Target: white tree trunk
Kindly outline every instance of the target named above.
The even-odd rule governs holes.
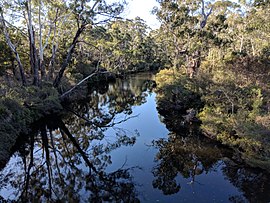
[[[1,7],[0,8],[0,20],[3,31],[5,36],[6,42],[10,48],[11,50],[14,54],[19,67],[21,77],[22,81],[22,85],[26,85],[25,71],[24,70],[23,66],[21,62],[20,57],[16,49],[16,48],[12,42],[11,43],[10,37],[8,33],[7,28],[5,22],[4,16],[3,15],[3,11]]]
[[[39,20],[39,67],[41,71],[41,76],[43,80],[45,78],[45,74],[44,63],[43,65],[44,61],[44,52],[42,40],[42,29],[41,14],[41,8],[42,2],[43,1],[39,0],[39,12],[38,16]]]
[[[39,82],[39,73],[38,68],[37,55],[35,43],[34,31],[33,26],[32,19],[31,0],[28,0],[27,9],[28,21],[28,25],[30,46],[30,56],[31,66],[34,76],[33,84],[37,86]]]

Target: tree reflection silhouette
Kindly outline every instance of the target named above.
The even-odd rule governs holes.
[[[270,174],[268,173],[264,173],[266,172],[261,169],[248,167],[246,165],[242,164],[236,164],[232,160],[228,159],[225,160],[226,165],[223,169],[222,168],[223,172],[231,183],[242,191],[244,192],[242,196],[232,196],[230,197],[230,201],[239,203],[240,202],[246,202],[243,200],[247,200],[250,202],[269,202],[270,200]]]
[[[260,169],[250,167],[241,160],[232,150],[225,148],[214,142],[206,138],[196,135],[182,136],[170,133],[168,139],[160,139],[153,142],[153,146],[159,150],[154,161],[158,164],[153,168],[152,172],[155,178],[152,183],[154,188],[161,190],[166,195],[170,195],[178,193],[181,189],[181,185],[176,181],[179,173],[182,177],[189,180],[188,184],[199,184],[203,187],[203,183],[197,182],[196,177],[216,170],[222,161],[223,165],[222,170],[224,176],[228,180],[241,191],[242,195],[232,196],[228,197],[228,201],[240,203],[241,202],[269,202],[270,198],[270,177],[268,173]]]
[[[31,132],[28,136],[22,137],[22,141],[17,144],[16,153],[7,166],[0,174],[0,194],[7,192],[5,199],[23,202],[129,202],[139,202],[139,195],[132,174],[136,174],[139,167],[126,168],[124,164],[115,171],[108,171],[108,167],[112,164],[111,152],[123,146],[131,146],[135,144],[138,133],[119,128],[118,124],[133,118],[132,106],[142,104],[145,100],[146,92],[154,83],[150,80],[134,80],[132,83],[120,81],[107,87],[107,93],[96,91],[88,99],[66,107],[70,112],[60,117],[53,115],[40,121],[40,125],[35,125]],[[179,134],[170,133],[167,139],[160,139],[153,141],[153,147],[158,150],[152,172],[154,176],[153,187],[162,191],[165,196],[181,192],[181,186],[178,181],[179,174],[186,179],[186,183],[196,185],[200,184],[198,177],[219,169],[222,161],[222,171],[227,180],[237,187],[242,194],[229,197],[228,201],[235,202],[269,202],[270,183],[268,174],[263,171],[247,167],[243,161],[232,151],[206,138],[199,135],[196,128],[184,130]],[[0,197],[0,202],[5,202],[4,198]]]
[[[153,146],[155,146],[159,151],[156,156],[157,166],[152,170],[153,174],[156,178],[153,182],[153,187],[161,190],[165,195],[169,195],[177,193],[181,188],[180,184],[177,183],[176,178],[179,173],[186,179],[190,178],[190,183],[195,183],[196,176],[209,171],[214,170],[217,165],[218,160],[222,157],[222,153],[213,143],[205,141],[202,137],[196,136],[191,136],[181,137],[177,135],[173,134],[169,134],[169,139],[160,139],[153,142]]]
[[[42,201],[50,201],[54,202],[59,201],[69,202],[86,201],[96,202],[109,201],[138,202],[137,193],[130,172],[133,168],[122,168],[110,173],[106,172],[106,166],[112,162],[107,152],[120,146],[135,143],[134,137],[129,137],[124,135],[117,138],[114,143],[106,145],[107,151],[100,145],[96,144],[92,153],[87,153],[80,144],[78,137],[74,137],[62,121],[58,118],[52,122],[50,122],[40,128],[38,135],[33,133],[28,140],[28,142],[23,143],[24,148],[20,148],[20,159],[15,164],[18,170],[15,174],[11,165],[9,169],[5,174],[1,176],[1,186],[9,185],[13,191],[13,196],[19,201],[25,202]]]

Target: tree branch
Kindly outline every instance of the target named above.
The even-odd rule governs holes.
[[[105,73],[109,73],[108,71],[102,72],[97,72],[97,71],[93,73],[88,76],[82,80],[69,90],[64,93],[59,97],[62,98],[63,98],[69,94],[79,86],[86,81],[92,77],[100,73],[105,74]]]
[[[205,12],[205,4],[204,0],[201,0],[202,4],[202,9],[203,21],[202,19],[200,26],[202,30],[205,26],[207,22],[208,18],[212,12],[213,8],[213,6],[212,6],[207,14]]]

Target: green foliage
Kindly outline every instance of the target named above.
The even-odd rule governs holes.
[[[196,118],[196,114],[200,109],[203,105],[200,94],[196,85],[192,80],[188,79],[185,75],[175,72],[171,69],[164,69],[159,72],[156,76],[157,88],[157,107],[158,111],[164,118],[167,128],[174,132],[177,132],[184,135],[190,132],[193,127],[197,130],[197,124],[201,122]]]
[[[16,81],[20,78],[16,76],[19,73],[17,63],[19,64],[20,74],[24,85],[26,83],[30,84],[33,79],[35,85],[39,85],[46,80],[56,81],[54,85],[59,84],[69,64],[73,69],[77,60],[72,60],[75,53],[78,59],[83,58],[84,52],[81,48],[76,49],[77,45],[85,41],[79,37],[85,32],[91,30],[96,26],[105,22],[109,22],[122,12],[126,1],[116,1],[110,2],[103,0],[99,1],[93,0],[87,1],[83,0],[61,1],[63,0],[51,1],[16,1],[12,2],[4,0],[0,5],[1,23],[0,48],[2,48],[0,52],[0,62],[4,62],[0,64],[0,74],[5,72],[9,68],[8,74]]]
[[[264,120],[270,116],[266,106],[269,97],[264,85],[256,85],[260,83],[260,78],[255,76],[253,67],[244,67],[243,62],[240,67],[234,64],[238,63],[236,59],[231,68],[228,64],[223,66],[212,68],[210,76],[206,69],[207,68],[201,70],[200,75],[208,74],[210,82],[203,95],[202,99],[204,100],[205,106],[198,116],[202,121],[202,131],[210,138],[215,139],[238,150],[247,161],[263,160],[270,154],[268,136],[270,132],[269,126]],[[247,78],[246,76],[252,74],[249,72],[253,72],[253,78]],[[199,76],[196,80],[200,80]]]
[[[114,72],[123,74],[133,72],[146,71],[159,68],[158,61],[156,61],[155,52],[155,44],[152,36],[148,34],[149,27],[145,23],[143,20],[137,17],[133,20],[117,20],[113,22],[109,23],[104,27],[97,27],[89,31],[86,36],[85,40],[86,42],[84,48],[89,54],[90,52],[92,56],[88,62],[95,64],[96,67],[101,67]],[[83,57],[82,60],[86,60]]]
[[[0,100],[0,140],[1,138],[0,146],[0,166],[2,161],[7,159],[9,155],[11,149],[20,133],[27,133],[29,129],[29,125],[41,118],[45,115],[59,112],[62,108],[61,103],[60,105],[59,95],[56,89],[52,88],[51,85],[47,86],[43,85],[42,89],[34,86],[22,88],[12,88],[5,87],[5,92],[2,96]]]
[[[192,79],[188,79],[184,73],[177,72],[173,69],[166,69],[159,72],[156,79],[158,88],[158,105],[164,105],[169,111],[178,112],[175,119],[171,114],[165,114],[165,118],[168,122],[167,116],[172,117],[170,121],[175,126],[180,126],[183,121],[182,116],[185,111],[178,113],[179,104],[186,107],[184,109],[193,108],[199,110],[198,118],[202,121],[201,129],[205,136],[218,141],[225,145],[232,147],[251,165],[257,163],[259,167],[265,168],[269,169],[269,161],[267,158],[270,154],[270,143],[269,136],[270,132],[269,117],[269,82],[269,70],[264,66],[268,63],[262,59],[258,63],[258,58],[236,57],[233,59],[226,61],[219,54],[218,49],[213,49],[202,64],[197,76]],[[194,91],[199,96],[194,98]],[[197,108],[204,104],[203,109]],[[265,74],[261,78],[261,73]],[[169,106],[173,106],[173,111]],[[177,92],[179,96],[175,96]]]

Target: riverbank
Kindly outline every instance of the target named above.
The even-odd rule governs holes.
[[[25,87],[19,86],[10,87],[8,86],[2,85],[1,89],[0,110],[0,151],[0,168],[2,168],[8,161],[13,146],[20,135],[28,134],[31,125],[46,116],[54,114],[58,114],[63,111],[63,106],[85,98],[101,84],[106,86],[107,83],[115,80],[116,76],[112,73],[107,73],[97,74],[82,85],[73,91],[67,96],[63,98],[61,91],[64,92],[72,88],[70,84],[65,84],[60,91],[56,89],[52,87],[52,84],[44,83],[40,87],[32,86]]]
[[[29,125],[34,122],[46,115],[60,112],[62,108],[57,90],[51,87],[45,85],[40,88],[34,86],[28,87],[9,87],[1,88],[0,111],[0,121],[1,125],[0,130],[0,168],[4,166],[10,155],[11,149],[19,135],[28,133]]]
[[[158,108],[159,112],[165,119],[172,130],[178,132],[190,131],[191,127],[201,122],[199,131],[208,137],[234,149],[251,167],[259,167],[270,171],[270,142],[269,138],[270,130],[269,120],[270,116],[267,106],[268,97],[267,83],[264,85],[259,85],[259,78],[255,81],[241,79],[244,75],[235,75],[235,70],[225,66],[211,72],[207,71],[203,67],[195,78],[187,78],[185,74],[179,71],[169,70],[163,70],[158,73],[156,78],[158,90]],[[190,112],[194,112],[192,116]]]

